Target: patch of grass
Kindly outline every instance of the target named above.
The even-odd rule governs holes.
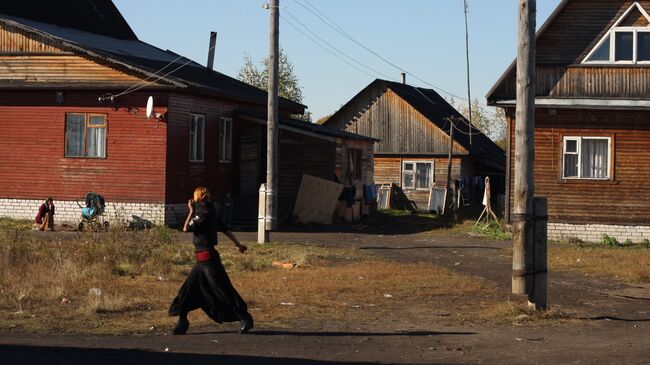
[[[20,220],[4,217],[0,217],[0,231],[13,230],[30,230],[34,221],[26,220]]]
[[[606,246],[610,246],[615,247],[622,246],[618,240],[614,237],[612,237],[606,234],[603,234],[601,240],[601,244],[605,245]]]
[[[645,248],[640,245],[623,248],[616,246],[603,247],[602,245],[578,246],[550,245],[548,255],[548,264],[550,270],[579,272],[584,274],[615,279],[628,282],[650,282],[650,256]]]
[[[192,244],[178,243],[165,232],[151,230],[138,232],[116,229],[106,234],[82,233],[75,240],[36,242],[29,231],[0,231],[0,330],[13,329],[28,332],[64,332],[98,334],[120,334],[168,331],[176,319],[167,316],[167,309],[194,262]],[[249,244],[249,253],[240,255],[232,245],[219,246],[222,259],[236,288],[247,301],[252,313],[259,322],[285,323],[305,319],[377,322],[398,315],[408,321],[436,320],[436,312],[451,311],[450,321],[481,320],[473,313],[469,318],[461,313],[471,313],[474,298],[489,298],[490,303],[497,303],[494,285],[484,280],[459,274],[427,263],[406,264],[386,261],[355,249],[324,248],[304,245],[275,243],[268,245]],[[197,310],[190,315],[193,326],[210,325],[212,321]],[[273,266],[274,261],[293,264],[290,269]]]
[[[520,303],[508,301],[508,302],[493,304],[486,304],[482,303],[479,312],[479,318],[489,322],[505,324],[505,323],[520,324],[554,322],[573,319],[575,318],[571,315],[554,308],[544,311],[536,311],[524,303]]]
[[[479,234],[488,239],[495,240],[512,240],[512,233],[508,232],[503,229],[500,223],[491,221],[486,224],[480,224],[474,228],[473,226],[473,231]]]

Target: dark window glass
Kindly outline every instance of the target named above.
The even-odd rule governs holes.
[[[615,61],[633,61],[633,32],[615,32]]]
[[[610,59],[610,37],[607,37],[605,40],[591,56],[588,60],[589,61],[609,61]]]
[[[638,51],[637,58],[638,61],[650,61],[650,32],[638,32],[637,47]]]

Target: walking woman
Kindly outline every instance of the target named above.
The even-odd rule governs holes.
[[[219,254],[215,248],[217,244],[217,232],[219,228],[219,221],[210,197],[208,189],[204,187],[197,187],[194,192],[193,199],[188,202],[189,212],[182,231],[193,230],[193,241],[197,261],[180,289],[169,310],[169,316],[179,316],[179,320],[173,330],[174,335],[184,335],[190,326],[187,317],[188,312],[200,308],[211,318],[218,323],[240,321],[240,333],[245,333],[253,328],[253,319],[247,310],[247,305],[233,286],[221,262]],[[229,236],[241,253],[246,253],[247,247],[241,244],[231,232],[227,232]]]

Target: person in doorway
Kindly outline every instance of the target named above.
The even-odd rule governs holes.
[[[226,232],[230,231],[232,228],[232,214],[234,202],[230,193],[226,193],[226,194],[223,200],[222,207],[222,223],[225,228]],[[228,235],[231,240],[233,238]]]
[[[217,243],[217,233],[220,225],[207,188],[199,187],[194,191],[193,198],[188,202],[189,212],[182,231],[193,230],[193,241],[197,263],[193,267],[172,303],[169,310],[169,316],[179,316],[178,322],[172,331],[174,335],[184,335],[190,326],[187,317],[188,312],[200,308],[212,319],[219,323],[240,321],[240,333],[245,333],[253,329],[253,319],[247,309],[247,305],[233,286],[221,262],[219,254],[215,247]],[[246,253],[247,247],[239,242],[232,232],[227,231],[227,235],[235,244],[241,253]]]
[[[48,197],[45,201],[39,208],[38,212],[35,218],[35,228],[41,231],[47,230],[50,231],[54,231],[54,220],[55,208],[52,197]]]

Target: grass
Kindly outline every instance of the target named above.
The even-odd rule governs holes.
[[[167,316],[168,306],[194,262],[192,244],[177,242],[175,232],[163,227],[139,232],[115,228],[105,235],[92,232],[79,233],[76,239],[61,241],[37,241],[29,230],[1,230],[0,235],[0,330],[14,329],[19,331],[44,333],[137,334],[168,330],[176,319]],[[439,312],[449,313],[444,321],[483,321],[492,306],[499,305],[494,284],[484,280],[459,274],[427,263],[399,263],[385,260],[354,249],[325,248],[303,245],[278,243],[262,246],[250,243],[247,255],[240,255],[231,244],[220,245],[222,260],[234,284],[246,300],[257,322],[281,326],[308,318],[312,321],[358,321],[392,326],[395,317],[406,323],[440,323]],[[211,321],[199,310],[190,315],[193,326],[210,325]],[[477,297],[484,301],[487,309],[476,310],[473,304]],[[292,263],[294,268],[287,269],[274,266],[273,262]]]
[[[582,243],[578,245],[549,245],[548,263],[550,270],[577,272],[593,276],[610,278],[628,282],[638,282],[645,283],[650,282],[650,256],[647,248],[643,244],[631,245],[624,247],[615,245],[607,246],[600,244],[586,244]]]
[[[18,220],[4,217],[0,217],[0,231],[15,230],[28,230],[32,228],[33,221],[27,220]]]

